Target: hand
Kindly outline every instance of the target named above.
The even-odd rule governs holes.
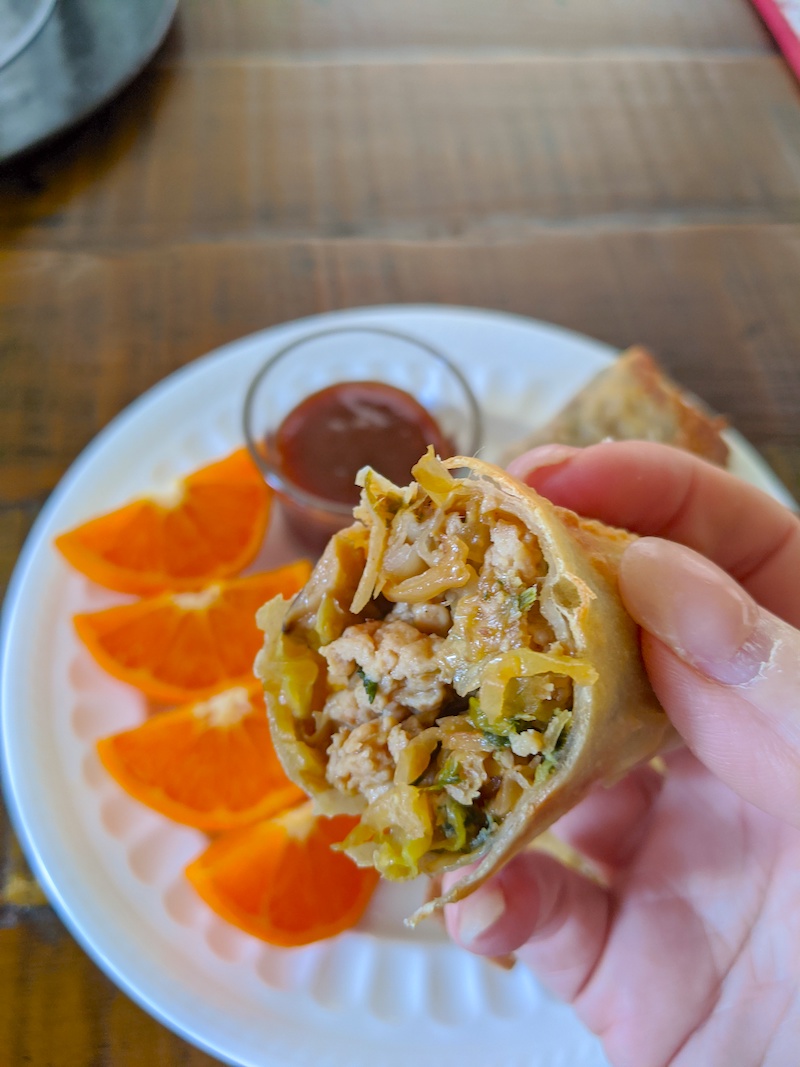
[[[728,474],[674,449],[638,443],[607,443],[580,450],[551,445],[515,460],[511,471],[558,504],[645,535],[623,555],[619,584],[627,607],[642,628],[642,648],[650,680],[687,746],[667,757],[667,777],[641,767],[614,787],[596,791],[553,827],[556,834],[594,863],[605,877],[602,886],[535,850],[519,855],[471,897],[447,909],[448,931],[466,948],[492,957],[514,952],[599,1035],[614,1067],[796,1067],[800,1060],[800,633],[792,627],[800,624],[800,521],[771,498]]]

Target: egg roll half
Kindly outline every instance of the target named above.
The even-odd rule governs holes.
[[[321,813],[359,813],[360,821],[343,845],[359,865],[373,865],[389,880],[431,875],[480,860],[455,888],[421,908],[414,919],[468,894],[504,862],[578,802],[596,784],[613,782],[635,765],[654,756],[671,736],[671,727],[646,678],[634,623],[621,604],[616,578],[619,557],[633,535],[560,510],[503,471],[477,459],[458,457],[442,462],[430,452],[414,467],[414,483],[401,489],[367,468],[358,475],[363,489],[354,524],[333,536],[304,589],[290,604],[279,597],[262,607],[258,621],[266,636],[255,667],[264,687],[274,742],[289,777],[312,797]]]

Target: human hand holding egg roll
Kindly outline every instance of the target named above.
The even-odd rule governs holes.
[[[796,1062],[800,1017],[796,997],[800,966],[800,632],[800,522],[780,504],[722,471],[672,449],[638,442],[603,444],[586,449],[540,448],[514,461],[511,472],[559,505],[644,535],[625,549],[620,568],[620,588],[627,609],[642,627],[642,650],[652,686],[687,746],[666,756],[667,776],[642,766],[609,789],[597,789],[556,824],[556,834],[594,863],[606,883],[601,885],[532,850],[518,855],[470,897],[446,909],[449,931],[463,946],[489,956],[515,952],[600,1035],[614,1067],[689,1067],[698,1063],[782,1066]],[[447,887],[464,872],[445,875]]]

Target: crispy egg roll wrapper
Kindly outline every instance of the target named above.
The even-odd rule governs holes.
[[[650,759],[674,740],[674,732],[648,681],[640,653],[637,627],[622,605],[616,578],[621,555],[634,536],[556,507],[500,469],[474,458],[454,457],[443,465],[480,500],[481,514],[490,525],[494,516],[509,517],[535,538],[547,566],[538,594],[538,606],[563,654],[593,668],[591,684],[573,683],[572,722],[554,768],[544,780],[529,784],[496,828],[472,852],[424,857],[419,867],[431,874],[479,861],[448,893],[427,902],[411,919],[412,924],[447,903],[464,898],[514,855],[580,801],[595,785],[613,783],[635,766]],[[359,521],[333,537],[306,586],[291,606],[262,608],[260,623],[267,631],[264,649],[255,666],[263,682],[274,743],[289,777],[315,799],[317,809],[326,814],[364,811],[365,799],[338,791],[325,779],[327,752],[309,745],[298,718],[281,694],[281,665],[275,666],[275,612],[282,611],[283,633],[290,632],[295,621],[313,612],[334,589],[337,609],[345,615],[338,625],[361,621],[364,615],[348,611],[362,578],[370,536],[378,537]],[[310,703],[317,708],[324,696],[322,688]],[[319,675],[312,684],[322,686]]]
[[[728,420],[708,411],[703,403],[672,381],[647,349],[637,345],[625,351],[587,383],[553,418],[510,447],[504,457],[505,463],[526,451],[543,444],[560,443],[582,447],[608,439],[656,441],[686,450],[720,466],[728,464],[729,448],[722,434]]]

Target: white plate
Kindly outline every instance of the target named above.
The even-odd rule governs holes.
[[[274,949],[224,924],[196,897],[182,876],[183,866],[203,848],[203,835],[169,822],[130,799],[106,776],[94,752],[96,738],[142,721],[145,705],[138,693],[104,675],[73,636],[71,615],[119,600],[70,571],[52,548],[53,535],[219,455],[241,443],[240,413],[246,385],[260,362],[294,337],[326,326],[373,323],[411,333],[439,347],[464,370],[485,411],[486,458],[493,459],[533,423],[549,415],[616,353],[608,346],[551,326],[498,313],[434,307],[386,307],[328,314],[277,327],[234,342],[175,373],[135,402],[106,428],[76,462],[46,505],[19,560],[5,606],[2,666],[2,715],[5,785],[10,813],[36,874],[70,930],[113,980],[142,1006],[182,1036],[223,1060],[249,1067],[359,1067],[453,1063],[473,1067],[601,1067],[605,1062],[599,1043],[521,967],[507,973],[451,946],[436,922],[409,933],[401,921],[423,897],[423,885],[381,886],[360,928],[327,942],[296,950]],[[731,434],[735,470],[791,505],[788,494],[750,447]],[[276,563],[290,551],[279,528],[270,533],[269,556]]]

